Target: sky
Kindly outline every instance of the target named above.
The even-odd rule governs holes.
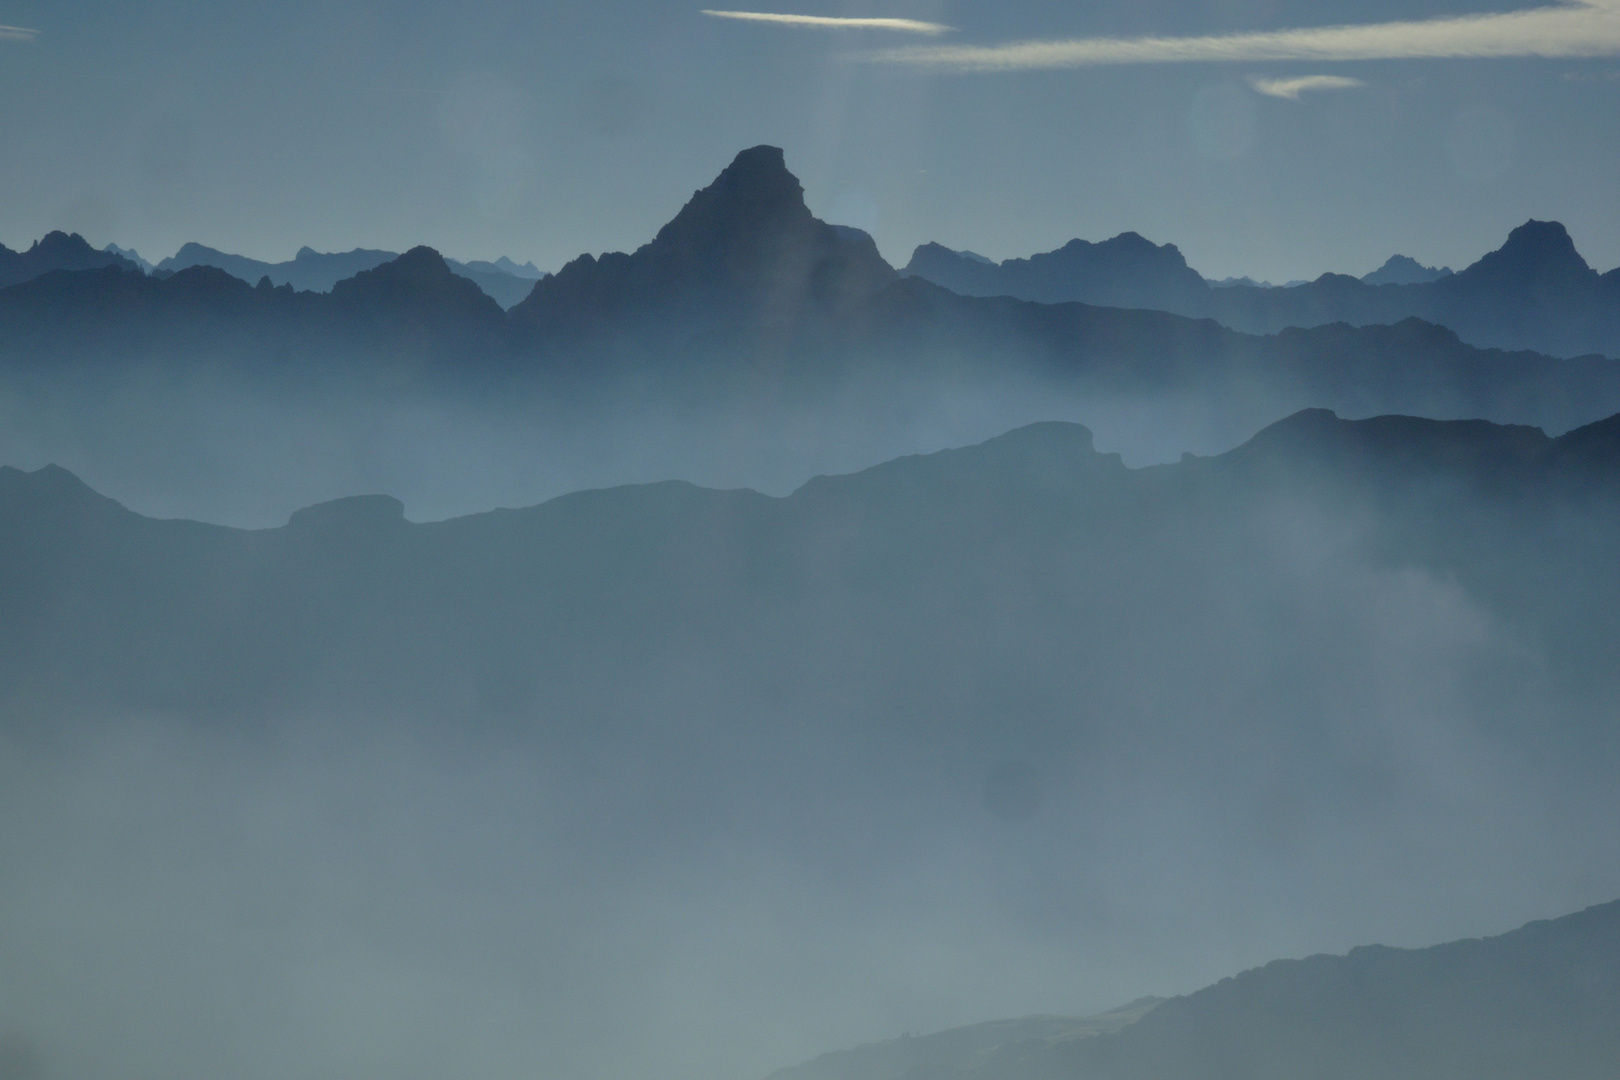
[[[307,244],[320,250],[429,244],[458,259],[508,256],[552,270],[579,253],[634,249],[745,146],[782,145],[818,216],[870,230],[888,260],[900,264],[928,240],[1002,259],[1130,230],[1179,246],[1199,272],[1279,280],[1370,271],[1395,251],[1454,268],[1472,262],[1527,218],[1560,220],[1600,271],[1620,265],[1620,2],[1604,0],[1537,8],[1534,0],[1020,0],[801,0],[790,5],[738,3],[747,14],[810,16],[809,21],[727,17],[668,0],[497,2],[51,3],[0,0],[0,146],[0,241],[15,249],[58,227],[160,259],[190,241],[276,261]]]

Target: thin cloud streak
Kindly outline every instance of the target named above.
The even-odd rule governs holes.
[[[0,40],[9,40],[31,42],[38,36],[39,31],[35,29],[0,25]]]
[[[1311,75],[1286,78],[1272,78],[1250,77],[1249,84],[1256,92],[1269,96],[1290,100],[1299,100],[1301,93],[1307,91],[1360,88],[1366,84],[1361,80],[1347,77],[1326,75]]]
[[[863,59],[961,72],[1030,70],[1145,63],[1302,61],[1313,62],[1401,59],[1530,57],[1585,58],[1620,55],[1620,0],[1579,0],[1570,4],[1505,13],[1400,22],[1191,37],[1098,38],[1021,42],[990,46],[915,46],[867,53]]]
[[[712,10],[704,9],[701,13],[711,17],[778,24],[803,28],[826,29],[879,29],[933,35],[950,32],[953,28],[946,25],[902,18],[866,17],[832,17],[754,12]]]

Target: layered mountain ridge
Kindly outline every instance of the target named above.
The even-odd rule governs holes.
[[[721,975],[781,966],[783,993],[853,933],[848,961],[803,998],[813,1006],[868,978],[885,994],[988,973],[993,986],[958,1000],[994,1003],[1090,991],[1121,970],[1136,985],[1194,985],[1253,960],[1346,939],[1346,928],[1487,925],[1594,890],[1617,838],[1620,680],[1620,415],[1555,437],[1524,427],[1394,416],[1348,421],[1317,409],[1272,424],[1231,453],[1130,470],[1075,423],[1032,424],[983,443],[813,480],[783,498],[669,482],[577,492],[533,506],[423,523],[383,494],[305,506],[277,528],[249,530],[138,515],[59,468],[0,469],[0,739],[27,755],[10,773],[11,821],[81,823],[37,874],[62,883],[9,925],[11,944],[45,971],[61,1016],[81,1016],[73,973],[97,962],[99,922],[155,939],[115,990],[189,977],[199,959],[234,970],[315,945],[258,1015],[282,1038],[275,1010],[348,961],[307,926],[363,926],[368,955],[430,941],[429,960],[472,947],[536,972],[580,943],[630,942],[619,978],[583,989],[591,1012],[657,993],[735,945]],[[1322,1076],[1335,1080],[1595,1080],[1614,1059],[1613,912],[1510,943],[1284,962],[1154,1008],[1113,1035],[1045,1022],[975,1033],[947,1053],[888,1047],[912,1080],[1217,1080]],[[284,745],[330,769],[335,799],[292,781],[274,798],[217,745],[240,746],[248,763]],[[96,744],[155,801],[90,772],[39,811],[30,767],[76,762]],[[174,730],[218,791],[190,802],[145,739]],[[274,859],[358,818],[378,826],[332,845],[332,876]],[[176,870],[229,931],[223,941],[172,915]],[[660,931],[713,914],[673,962],[647,959],[646,913]],[[425,252],[372,286],[409,291],[447,273]],[[583,992],[568,976],[522,998],[517,1023]],[[195,1029],[195,1011],[159,1004],[145,1024],[177,1043]],[[465,900],[397,906],[440,872]],[[614,1037],[662,1037],[629,1009],[602,1029]],[[939,956],[981,936],[989,942],[966,963]],[[393,985],[402,965],[387,961],[361,986]],[[257,947],[215,962],[246,925]],[[735,1037],[730,1011],[700,1034]],[[865,1016],[821,1029],[871,1031]],[[61,1031],[27,1014],[22,1030]],[[400,768],[417,746],[429,766]],[[491,771],[454,773],[471,756]]]
[[[1451,331],[1410,317],[1363,328],[1332,324],[1259,336],[1233,331],[1214,322],[1152,311],[959,295],[917,276],[897,277],[865,233],[824,223],[812,215],[778,148],[747,149],[648,243],[634,252],[582,257],[540,282],[508,313],[471,295],[451,264],[422,247],[314,294],[263,280],[257,288],[208,266],[193,266],[161,279],[116,267],[48,274],[0,292],[0,369],[41,373],[88,363],[96,369],[214,370],[250,380],[351,377],[437,393],[446,382],[503,394],[519,383],[545,387],[657,386],[674,396],[716,399],[763,392],[786,399],[832,395],[852,381],[947,384],[963,378],[1051,381],[1077,393],[1142,398],[1195,395],[1249,427],[1302,407],[1480,417],[1564,430],[1620,410],[1620,363],[1593,356],[1569,360],[1472,348]],[[1524,280],[1523,264],[1541,266],[1537,296],[1562,297],[1570,280],[1585,281],[1562,228],[1520,229],[1498,257],[1428,286],[1367,286],[1346,277],[1342,288],[1373,292]],[[1097,245],[1071,244],[1052,261],[1086,262],[1111,301],[1169,268],[1187,291],[1201,284],[1176,251],[1133,237]],[[1120,276],[1107,269],[1123,259],[1137,269]]]
[[[32,280],[53,271],[78,271],[114,267],[132,270],[140,270],[133,261],[111,251],[96,251],[81,235],[52,231],[24,251],[18,253],[0,244],[0,288]]]
[[[1530,220],[1512,231],[1503,246],[1458,272],[1431,270],[1399,255],[1362,279],[1330,273],[1311,281],[1280,288],[1238,283],[1212,285],[1190,268],[1174,245],[1154,245],[1132,232],[1095,245],[1077,239],[1057,250],[997,264],[932,243],[917,248],[903,274],[923,277],[965,295],[1004,295],[1046,303],[1079,302],[1166,311],[1193,317],[1212,318],[1243,332],[1262,333],[1341,322],[1357,325],[1390,324],[1412,316],[1446,326],[1475,346],[1535,350],[1561,357],[1593,352],[1620,357],[1620,269],[1600,275],[1581,258],[1563,224]]]
[[[380,250],[359,249],[338,253],[320,253],[306,246],[299,250],[292,261],[272,263],[223,252],[194,242],[183,245],[175,255],[161,261],[154,269],[161,274],[170,274],[196,266],[214,266],[251,285],[266,277],[274,286],[288,285],[298,291],[330,292],[337,283],[401,257],[400,253]],[[448,258],[443,260],[455,275],[472,281],[506,310],[520,302],[543,274],[530,263],[519,265],[503,256],[498,261],[465,263]]]
[[[847,316],[899,277],[921,277],[967,297],[1007,296],[1049,305],[1074,302],[1214,319],[1237,331],[1259,335],[1331,324],[1388,325],[1413,317],[1448,327],[1474,347],[1531,350],[1563,358],[1595,353],[1620,357],[1620,268],[1602,275],[1585,263],[1561,223],[1532,220],[1513,230],[1502,246],[1456,274],[1398,255],[1360,279],[1334,273],[1284,287],[1203,280],[1173,244],[1155,244],[1131,231],[1098,243],[1075,239],[1053,251],[997,262],[932,243],[919,246],[897,276],[864,232],[814,219],[778,147],[760,146],[743,151],[648,243],[634,252],[579,256],[538,292],[533,282],[551,279],[528,264],[445,262],[455,274],[472,280],[511,312],[520,337],[580,341],[612,327],[619,333],[689,336],[715,324],[777,325],[812,316]],[[273,264],[190,243],[156,267],[165,275],[197,266],[215,266],[252,285],[267,276],[272,284],[323,292],[348,277],[398,257],[395,253],[364,249],[328,254],[304,248],[289,262]],[[0,287],[28,281],[54,269],[137,268],[131,260],[54,233],[23,255],[0,249]]]
[[[1308,410],[1267,428],[1227,455],[1138,470],[1124,469],[1117,455],[1096,453],[1087,428],[1056,422],[1033,425],[973,448],[890,462],[850,476],[815,478],[787,499],[666,484],[578,493],[524,510],[496,512],[429,525],[406,525],[396,501],[354,500],[301,511],[286,529],[252,532],[139,518],[55,466],[31,474],[0,467],[0,608],[14,644],[3,667],[15,691],[43,680],[89,690],[99,685],[94,669],[125,670],[126,661],[107,654],[86,670],[78,667],[101,647],[179,650],[157,667],[177,706],[222,679],[211,665],[182,676],[174,664],[200,646],[223,646],[215,596],[229,596],[235,632],[261,634],[252,627],[304,625],[300,641],[336,632],[328,647],[335,657],[376,643],[347,636],[376,617],[392,627],[382,637],[425,635],[397,652],[415,656],[443,625],[496,627],[513,613],[503,601],[480,607],[497,578],[509,578],[513,598],[564,588],[606,631],[618,617],[686,597],[698,607],[687,615],[728,641],[754,621],[721,614],[748,595],[747,577],[766,564],[780,580],[808,580],[790,567],[831,519],[866,520],[855,532],[887,547],[966,515],[983,514],[948,550],[987,529],[1028,550],[1021,559],[1063,577],[1042,528],[1025,535],[1025,516],[1045,504],[1089,531],[1104,510],[1149,532],[1166,512],[1209,515],[1212,538],[1242,524],[1243,507],[1259,497],[1309,498],[1334,512],[1367,504],[1396,519],[1396,508],[1434,503],[1390,538],[1408,558],[1461,574],[1479,554],[1453,525],[1474,518],[1493,543],[1516,537],[1501,557],[1533,560],[1522,582],[1485,560],[1479,585],[1523,619],[1551,618],[1561,597],[1583,611],[1614,591],[1614,565],[1601,568],[1571,549],[1556,572],[1536,561],[1562,518],[1539,510],[1573,499],[1598,521],[1618,510],[1611,479],[1620,471],[1620,415],[1552,439],[1534,428],[1396,417],[1344,422],[1325,410]],[[79,577],[93,568],[128,579],[129,588],[93,590],[94,602],[71,613],[104,628],[77,634],[48,614],[45,583]],[[355,571],[341,603],[294,583],[304,574],[324,576],[342,567]],[[894,580],[893,617],[901,617],[918,599],[902,581],[922,586],[936,570],[928,559]],[[138,675],[125,706],[155,707],[168,692]],[[593,550],[587,537],[616,520],[636,523],[607,549]],[[1549,584],[1549,574],[1585,577],[1578,604]],[[707,544],[731,558],[697,557],[687,569],[666,559]],[[172,626],[172,633],[107,634],[124,623]],[[305,685],[314,672],[288,669],[275,680],[284,689]],[[536,611],[521,617],[524,634],[542,632],[550,616]],[[251,672],[284,652],[290,641],[240,665]],[[160,619],[144,606],[161,598],[169,613]],[[392,676],[408,687],[429,669]],[[377,590],[388,580],[435,584]],[[796,587],[777,599],[792,606],[804,598]],[[1133,563],[1111,540],[1100,549]],[[216,573],[238,581],[221,592]],[[509,643],[489,655],[511,655]]]

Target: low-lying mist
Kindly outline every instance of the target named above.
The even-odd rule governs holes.
[[[48,1078],[393,1076],[753,1078],[832,1048],[998,1016],[1099,1011],[1145,994],[1184,992],[1256,962],[1375,941],[1413,945],[1502,929],[1620,895],[1620,819],[1612,673],[1570,668],[1566,641],[1610,634],[1575,591],[1606,595],[1614,570],[1579,560],[1612,549],[1601,514],[1509,535],[1518,510],[1487,505],[1459,480],[1381,501],[1326,467],[1297,463],[1288,483],[1240,479],[1242,459],[1126,472],[1054,428],[708,513],[708,494],[660,487],[564,501],[537,515],[413,527],[372,551],[361,533],[324,540],[376,567],[377,580],[283,620],[273,607],[242,614],[300,646],[303,665],[265,668],[306,694],[270,709],[69,707],[55,713],[12,698],[0,735],[0,1038]],[[1531,610],[1515,602],[1515,575],[1548,559],[1552,535],[1572,563]],[[155,641],[192,640],[183,592],[137,609]],[[1435,552],[1421,538],[1458,505],[1480,509],[1466,542]],[[307,570],[260,552],[229,571],[298,587]],[[514,472],[421,501],[438,509],[534,481]],[[162,686],[233,685],[237,672],[173,661]],[[88,594],[49,615],[66,627],[124,602]],[[996,420],[989,409],[913,429],[938,438]],[[129,551],[158,552],[167,541],[135,522]],[[289,559],[332,557],[292,536]],[[484,573],[510,601],[479,603]],[[235,514],[280,514],[244,499]]]
[[[1241,394],[1121,391],[1020,371],[944,371],[917,378],[875,372],[844,376],[808,395],[790,384],[672,390],[664,379],[628,379],[576,394],[539,392],[522,381],[487,392],[463,392],[413,379],[329,374],[314,383],[277,383],[231,375],[229,368],[137,366],[67,378],[56,375],[0,381],[0,462],[28,470],[56,463],[140,513],[255,528],[277,526],[303,506],[360,493],[386,493],[402,499],[412,520],[431,521],[502,507],[530,506],[570,491],[678,479],[710,487],[786,495],[814,475],[850,473],[901,456],[978,443],[1021,425],[1052,419],[1082,423],[1094,432],[1098,447],[1139,466],[1228,451],[1261,427],[1315,401],[1311,396],[1246,385]],[[1340,409],[1344,416],[1373,415],[1380,401]],[[1430,414],[1445,418],[1471,414],[1442,404]]]

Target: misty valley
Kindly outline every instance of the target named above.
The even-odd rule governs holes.
[[[1278,286],[1204,279],[1174,247],[1127,233],[999,262],[929,242],[897,269],[867,231],[815,217],[780,148],[744,149],[642,246],[561,264],[449,260],[429,246],[255,259],[192,242],[158,263],[60,231],[0,258],[0,1080],[526,1077],[808,1080],[1599,1080],[1620,1069],[1620,272],[1590,268],[1563,224],[1532,219],[1456,273],[1396,255],[1377,271]]]

